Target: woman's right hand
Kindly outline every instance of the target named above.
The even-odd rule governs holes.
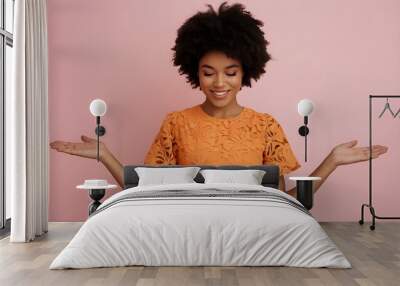
[[[59,141],[55,141],[50,143],[50,147],[56,151],[65,153],[82,157],[95,159],[97,156],[97,140],[83,135],[81,137],[82,142],[77,143],[71,142]],[[104,158],[104,155],[108,152],[107,148],[104,143],[100,141],[99,146],[99,153],[100,159]]]

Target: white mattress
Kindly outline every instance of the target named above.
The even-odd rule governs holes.
[[[348,268],[352,266],[312,216],[289,204],[273,200],[265,200],[261,198],[231,197],[195,197],[147,198],[128,200],[120,199],[139,192],[177,190],[187,190],[202,192],[213,189],[219,191],[233,191],[246,190],[263,191],[269,194],[282,196],[295,203],[301,204],[290,196],[276,189],[253,185],[223,184],[192,184],[145,186],[128,189],[116,194],[109,198],[99,207],[98,212],[86,221],[72,240],[50,265],[50,269],[103,267],[135,265],[159,266],[279,266]]]

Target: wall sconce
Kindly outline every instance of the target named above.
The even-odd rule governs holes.
[[[300,135],[305,137],[305,162],[307,162],[307,136],[309,133],[309,128],[307,127],[308,121],[308,116],[312,113],[314,106],[312,101],[307,99],[304,99],[299,101],[298,106],[298,113],[302,116],[304,117],[304,125],[300,127],[298,131]]]
[[[103,136],[104,135],[106,131],[104,127],[100,125],[100,117],[105,115],[107,108],[106,102],[100,99],[95,99],[90,103],[90,107],[89,108],[92,115],[96,117],[96,127],[95,132],[97,136],[97,161],[99,161],[99,136]]]

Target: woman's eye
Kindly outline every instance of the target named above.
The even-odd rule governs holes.
[[[233,73],[226,73],[227,76],[236,76],[237,73],[235,72]],[[212,73],[203,73],[204,76],[209,77],[207,76],[211,76],[214,74]]]

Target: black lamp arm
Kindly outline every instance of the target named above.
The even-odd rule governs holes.
[[[99,137],[104,135],[106,131],[104,127],[100,125],[100,116],[96,116],[96,126],[95,133],[97,136],[97,157],[96,155],[97,161],[99,161]]]
[[[96,132],[97,136],[97,160],[99,163],[99,132]],[[97,128],[101,127],[100,126],[100,116],[96,116],[96,120]]]
[[[304,125],[300,127],[298,131],[301,136],[305,137],[305,162],[307,162],[307,136],[309,132],[309,130],[307,126],[308,122],[308,116],[304,116]]]

